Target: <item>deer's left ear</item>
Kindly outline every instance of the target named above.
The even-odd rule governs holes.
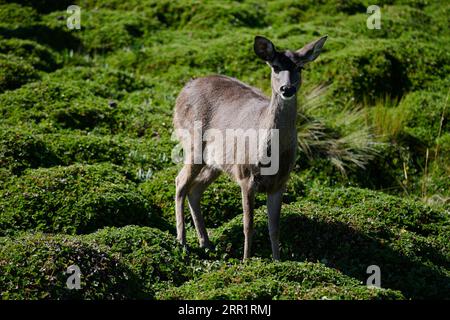
[[[327,40],[327,36],[325,36],[321,38],[306,45],[302,48],[295,52],[295,61],[298,66],[301,67],[307,63],[310,62],[314,61],[319,55],[326,40]]]
[[[276,51],[275,47],[272,42],[268,39],[261,36],[256,36],[254,40],[254,50],[257,56],[267,62],[272,62],[275,57]]]

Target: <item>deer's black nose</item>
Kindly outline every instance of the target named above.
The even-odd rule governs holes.
[[[290,97],[295,94],[296,90],[297,89],[293,86],[287,86],[285,85],[280,88],[281,93],[286,97]]]

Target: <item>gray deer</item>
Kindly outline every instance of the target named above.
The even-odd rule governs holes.
[[[271,84],[272,92],[270,100],[259,90],[230,77],[219,75],[213,75],[195,79],[188,82],[177,97],[174,115],[174,125],[176,133],[181,130],[194,134],[194,123],[201,123],[202,133],[211,128],[223,132],[228,129],[278,129],[279,142],[278,149],[279,168],[275,174],[261,175],[262,163],[226,163],[218,164],[208,160],[208,156],[200,161],[193,161],[194,142],[185,135],[177,134],[185,155],[184,165],[176,178],[175,210],[176,214],[177,239],[186,248],[186,240],[184,214],[184,203],[187,195],[191,213],[201,248],[210,248],[210,243],[200,207],[201,197],[206,188],[224,171],[240,186],[242,195],[244,243],[244,259],[251,257],[251,246],[254,229],[253,222],[254,200],[255,192],[266,192],[267,198],[268,222],[273,258],[278,261],[280,257],[279,242],[279,223],[283,192],[296,158],[297,140],[296,122],[297,106],[296,94],[301,84],[301,70],[305,64],[317,58],[327,38],[323,37],[306,45],[297,51],[278,51],[270,40],[257,35],[254,40],[254,50],[257,56],[266,62],[271,68]],[[222,145],[210,145],[218,142],[200,138],[202,151],[210,147],[223,148],[229,152],[230,148]],[[187,154],[191,159],[185,159]],[[235,144],[232,148],[238,148]]]

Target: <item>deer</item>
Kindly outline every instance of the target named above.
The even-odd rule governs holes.
[[[297,93],[301,85],[301,71],[306,64],[315,60],[321,52],[327,36],[314,41],[295,51],[287,50],[281,51],[276,48],[272,41],[262,36],[254,36],[253,52],[271,68],[271,98],[267,97],[261,90],[246,84],[234,78],[223,75],[213,75],[192,79],[183,87],[176,100],[173,118],[173,125],[185,157],[184,163],[175,180],[175,208],[177,239],[180,244],[187,249],[184,210],[185,200],[187,196],[190,211],[199,241],[200,248],[212,248],[201,211],[200,203],[202,195],[208,186],[212,183],[223,173],[228,174],[240,187],[242,200],[244,244],[243,261],[251,257],[252,237],[254,233],[254,210],[256,193],[267,193],[267,205],[268,227],[273,260],[280,260],[279,231],[282,196],[291,172],[295,164],[298,143],[296,126],[297,108]],[[204,151],[210,149],[223,150],[227,153],[238,148],[235,141],[226,145],[219,139],[206,139],[199,137],[194,140],[179,132],[188,132],[190,136],[195,135],[195,122],[205,133],[208,129],[223,132],[229,129],[269,129],[278,132],[277,152],[278,162],[278,170],[269,174],[261,174],[267,163],[263,164],[258,153],[257,162],[220,163],[211,159],[211,154]],[[267,135],[261,144],[267,153],[271,154],[271,135]],[[202,152],[203,158],[195,160],[195,147]],[[245,159],[249,159],[247,152]]]

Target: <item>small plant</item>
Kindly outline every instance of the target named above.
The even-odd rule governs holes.
[[[149,180],[153,175],[153,171],[150,169],[149,168],[146,172],[144,169],[140,168],[139,169],[136,175],[136,179],[143,182]]]
[[[365,102],[364,111],[366,112],[367,122],[377,137],[384,141],[395,143],[403,132],[408,115],[408,111],[405,107],[405,104],[399,104],[398,99],[387,97],[382,99],[378,99],[373,103]]]

